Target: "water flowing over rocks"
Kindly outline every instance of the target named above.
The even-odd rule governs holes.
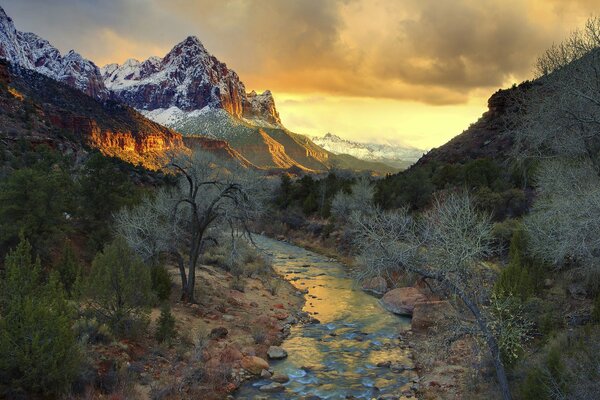
[[[324,399],[328,398],[367,399],[389,399],[414,397],[417,374],[404,333],[410,326],[410,319],[386,312],[378,299],[364,292],[348,274],[346,267],[335,261],[281,241],[258,237],[256,244],[272,256],[275,270],[305,294],[306,301],[303,311],[287,318],[297,319],[298,325],[289,325],[289,335],[282,344],[288,356],[282,359],[272,359],[276,352],[274,347],[269,348],[270,367],[256,372],[256,379],[246,382],[235,394],[235,398],[242,400],[277,399]],[[273,308],[275,313],[280,312],[276,303]]]

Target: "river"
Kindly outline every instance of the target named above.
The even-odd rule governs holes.
[[[399,332],[410,325],[410,320],[386,312],[379,303],[378,299],[362,291],[348,274],[344,266],[323,256],[293,245],[263,237],[255,237],[257,245],[271,257],[276,272],[283,276],[299,289],[308,290],[304,310],[319,320],[320,324],[299,324],[292,327],[291,333],[281,346],[288,352],[288,358],[270,363],[276,372],[285,373],[291,378],[285,385],[285,391],[278,393],[262,393],[258,388],[271,382],[267,379],[249,382],[243,385],[236,393],[236,399],[345,399],[349,398],[366,399],[377,398],[387,394],[400,395],[403,386],[410,385],[410,379],[415,376],[413,371],[395,372],[387,367],[377,367],[378,363],[389,361],[411,365],[407,350],[403,349],[398,338]]]

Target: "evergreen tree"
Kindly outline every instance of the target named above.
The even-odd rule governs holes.
[[[150,270],[134,252],[130,249],[125,241],[119,237],[105,247],[103,251],[97,254],[92,263],[91,272],[84,285],[84,293],[89,303],[90,308],[95,311],[100,321],[108,324],[116,335],[125,336],[135,336],[143,330],[147,321],[149,307],[152,303],[151,279]]]
[[[81,268],[74,251],[73,246],[69,241],[65,242],[65,243],[61,257],[55,267],[55,269],[59,275],[60,280],[68,296],[72,298],[75,284],[78,278],[80,278]]]
[[[160,342],[166,342],[169,344],[176,334],[175,329],[175,319],[171,312],[168,302],[165,302],[161,308],[161,313],[159,318],[157,322],[156,339]]]
[[[75,337],[71,329],[71,311],[66,303],[63,289],[56,274],[50,276],[48,283],[43,283],[40,260],[33,261],[31,256],[32,248],[26,240],[22,239],[16,249],[7,255],[5,265],[5,278],[1,281],[0,308],[0,398],[3,392],[15,392],[22,391],[57,396],[67,390],[76,375],[81,361]]]

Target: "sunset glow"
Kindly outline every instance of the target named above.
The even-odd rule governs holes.
[[[425,148],[439,146],[474,122],[486,109],[487,98],[498,89],[531,78],[532,65],[540,52],[563,37],[598,8],[598,1],[570,1],[514,0],[502,2],[465,0],[455,1],[265,1],[260,0],[198,1],[124,0],[111,2],[99,9],[94,1],[28,1],[8,0],[4,5],[20,30],[35,31],[64,51],[73,48],[100,66],[132,58],[145,59],[152,55],[164,56],[173,45],[189,35],[197,35],[209,51],[237,72],[248,90],[271,89],[284,124],[291,130],[308,135],[320,135],[330,132],[349,139],[395,142]]]

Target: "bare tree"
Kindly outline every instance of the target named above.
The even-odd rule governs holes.
[[[480,261],[490,255],[492,250],[491,220],[489,216],[477,212],[467,193],[452,193],[444,197],[437,195],[432,208],[417,222],[409,215],[407,209],[402,209],[388,212],[376,211],[374,216],[365,217],[355,214],[353,221],[356,231],[357,244],[361,250],[362,257],[370,268],[389,269],[414,273],[435,284],[441,289],[456,296],[475,318],[477,329],[484,338],[493,360],[503,397],[510,400],[511,396],[496,334],[491,327],[492,315],[486,311],[485,303],[489,301],[490,296],[482,282],[487,271]]]
[[[147,259],[151,259],[162,253],[173,254],[178,261],[181,277],[183,301],[194,302],[195,279],[198,262],[208,243],[216,241],[217,237],[216,231],[227,230],[232,241],[240,234],[249,234],[248,222],[260,214],[262,202],[268,194],[264,184],[263,175],[235,164],[227,165],[209,153],[197,151],[190,155],[176,155],[170,164],[170,169],[179,176],[178,184],[172,192],[160,191],[155,198],[146,200],[136,209],[121,212],[117,217],[117,228],[126,238],[132,247]]]
[[[332,200],[331,211],[332,215],[338,220],[343,221],[347,221],[353,213],[357,212],[361,213],[365,213],[373,209],[374,186],[373,186],[367,177],[361,177],[351,188],[351,192],[347,193],[342,190],[337,193]]]
[[[176,193],[162,188],[153,196],[145,197],[139,206],[132,208],[125,208],[116,213],[114,217],[117,233],[125,238],[131,248],[147,263],[154,264],[158,262],[161,255],[168,255],[178,266],[183,287],[187,287],[187,279],[183,253],[180,245],[184,237],[184,213],[174,211],[178,200]]]
[[[570,36],[561,43],[554,44],[539,57],[535,65],[535,71],[537,78],[559,70],[574,61],[600,46],[600,18],[596,17],[590,17],[587,21],[583,29],[578,29],[572,32]]]
[[[581,272],[592,289],[598,289],[600,273],[600,243],[596,233],[600,225],[600,51],[600,19],[594,18],[588,21],[584,30],[579,31],[563,44],[563,52],[570,53],[552,75],[542,78],[535,88],[527,93],[523,102],[528,108],[513,131],[515,142],[514,155],[516,159],[534,160],[538,167],[534,178],[538,196],[525,223],[529,241],[529,251],[538,258],[558,267],[568,264],[576,267],[575,272]]]
[[[558,267],[564,266],[566,262],[575,267],[575,272],[581,272],[591,290],[598,290],[600,285],[600,238],[597,234],[600,230],[600,183],[595,166],[589,160],[568,162],[562,161],[547,162],[541,167],[537,177],[537,185],[538,197],[529,215],[525,218],[524,223],[529,240],[529,251],[539,259]]]

